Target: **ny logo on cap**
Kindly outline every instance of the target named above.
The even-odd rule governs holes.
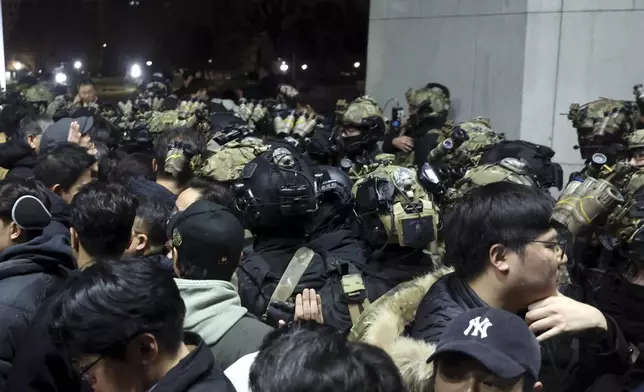
[[[464,332],[465,337],[469,335],[476,337],[480,336],[483,339],[487,337],[487,329],[493,325],[486,317],[482,322],[480,316],[479,316],[469,321],[469,326]]]

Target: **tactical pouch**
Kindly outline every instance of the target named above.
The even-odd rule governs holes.
[[[349,311],[351,319],[353,325],[355,325],[359,318],[361,313],[370,305],[367,295],[366,288],[362,276],[359,274],[352,274],[350,275],[346,275],[342,277],[342,284],[343,290],[347,298]]]

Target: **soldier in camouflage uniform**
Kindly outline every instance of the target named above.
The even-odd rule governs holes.
[[[451,105],[450,91],[444,86],[437,83],[430,83],[424,88],[417,90],[409,89],[406,94],[410,113],[409,121],[399,134],[388,133],[383,142],[383,152],[407,155],[406,164],[421,167],[427,154],[446,136],[444,128]],[[452,127],[448,126],[448,130]]]

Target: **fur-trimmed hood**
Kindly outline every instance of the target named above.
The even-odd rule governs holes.
[[[372,304],[362,315],[351,331],[349,340],[364,342],[381,348],[391,356],[401,373],[411,392],[422,392],[429,391],[429,381],[432,375],[433,365],[426,362],[435,349],[436,345],[404,336],[406,327],[415,319],[417,308],[433,284],[441,277],[453,271],[444,267],[432,273],[398,286]]]

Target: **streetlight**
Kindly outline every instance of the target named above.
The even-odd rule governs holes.
[[[101,46],[104,48],[106,48],[107,47],[107,43],[105,43]]]
[[[288,64],[284,61],[283,60],[280,66],[280,70],[285,73],[289,70],[289,68]]]
[[[209,59],[208,62],[210,64],[214,63],[213,62],[213,59]]]
[[[15,70],[18,71],[22,70],[24,68],[24,64],[19,61],[15,61],[13,65]]]
[[[58,73],[55,75],[55,79],[56,83],[61,84],[65,84],[67,80],[67,78],[66,74],[62,73]]]
[[[130,71],[130,76],[135,79],[141,77],[142,73],[142,71],[140,65],[136,64],[133,64]]]
[[[153,64],[153,62],[151,61],[147,61],[146,64],[148,67],[152,66]]]
[[[355,62],[354,64],[354,68],[360,68],[361,64],[360,62]]]
[[[301,67],[302,70],[305,71],[308,69],[308,65],[307,64],[303,64]]]
[[[77,60],[78,61],[75,61],[73,65],[76,70],[80,70],[82,67],[82,62]]]

